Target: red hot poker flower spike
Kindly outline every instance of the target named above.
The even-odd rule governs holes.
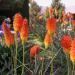
[[[3,21],[2,26],[4,33],[5,41],[7,46],[9,47],[14,44],[14,38],[10,30],[7,26],[5,21]]]
[[[61,38],[61,45],[63,48],[65,53],[69,53],[71,46],[71,41],[72,41],[70,37],[71,36],[65,35]]]
[[[22,44],[26,42],[28,38],[28,20],[26,19],[23,20],[23,25],[20,32],[20,36],[22,41]]]
[[[20,13],[16,13],[14,17],[13,24],[14,31],[19,32],[22,26],[23,19]]]
[[[57,28],[56,23],[56,19],[54,18],[48,18],[46,25],[46,29],[49,34],[51,34],[55,33]]]
[[[75,62],[75,37],[72,41],[70,53],[70,59],[74,64]]]

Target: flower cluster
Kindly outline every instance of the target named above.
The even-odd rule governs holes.
[[[44,60],[44,57],[38,56],[41,51],[43,51],[49,48],[50,46],[50,50],[52,47],[53,51],[55,49],[59,49],[54,47],[58,46],[56,45],[57,41],[59,45],[60,43],[60,47],[62,47],[63,51],[66,55],[69,55],[70,59],[73,62],[71,63],[75,63],[75,20],[73,20],[73,16],[70,12],[66,14],[65,11],[62,11],[61,15],[62,15],[61,17],[57,15],[59,14],[59,13],[57,9],[53,9],[52,6],[49,10],[49,14],[50,14],[48,18],[46,19],[46,23],[45,27],[47,28],[43,28],[46,30],[45,35],[45,36],[41,38],[43,38],[43,42],[42,43],[44,44],[40,45],[35,42],[36,43],[30,46],[32,46],[29,50],[30,54],[30,58],[35,58],[37,56],[40,60]],[[20,34],[20,38],[22,43],[23,49],[23,64],[25,63],[24,59],[25,61],[24,54],[25,56],[24,50],[25,52],[24,47],[26,46],[24,46],[28,39],[29,34],[30,35],[29,32],[28,20],[26,18],[22,18],[24,17],[19,13],[16,13],[14,16],[13,22],[14,36],[13,35],[11,32],[10,28],[8,27],[6,22],[4,21],[3,20],[2,26],[4,33],[5,42],[7,47],[9,47],[15,44],[16,51],[14,51],[15,55],[15,58],[17,58],[18,48],[18,42],[14,41],[18,39],[15,39],[17,34],[19,33]],[[40,37],[37,37],[40,38],[42,37],[38,35],[40,34],[39,33],[40,31],[38,30],[37,32],[38,34],[36,34]],[[28,43],[29,45],[30,41],[33,41],[32,38],[30,38],[29,39]],[[15,59],[16,61],[15,60],[14,65],[17,65],[17,59]],[[40,15],[39,20],[41,20],[44,18],[41,16]],[[24,71],[24,66],[22,66],[22,74]],[[39,30],[40,29],[42,33],[42,30],[40,28],[42,27],[40,26]],[[33,37],[34,40],[35,38],[34,39],[35,34],[34,33]],[[53,53],[51,58],[52,59],[53,57]],[[63,32],[64,30],[65,32],[65,33]],[[70,34],[73,33],[72,35]],[[43,48],[44,50],[42,50]],[[16,68],[15,66],[14,68]],[[14,74],[16,75],[16,73]],[[32,35],[30,36],[31,37]],[[56,40],[57,39],[59,40]],[[36,65],[36,62],[35,63]]]
[[[22,41],[23,44],[27,41],[28,37],[28,23],[27,19],[23,19],[23,18],[20,13],[16,13],[14,17],[13,24],[13,26],[15,33],[19,32],[20,33],[20,37]],[[6,44],[9,48],[11,44],[12,46],[14,43],[14,38],[10,30],[7,26],[6,22],[4,20],[2,24],[2,25],[4,33],[4,35],[6,42]]]

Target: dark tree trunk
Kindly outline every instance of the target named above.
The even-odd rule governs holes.
[[[24,15],[29,21],[29,7],[28,3],[29,5],[29,0],[24,0],[23,6],[24,12],[25,10],[25,15]]]

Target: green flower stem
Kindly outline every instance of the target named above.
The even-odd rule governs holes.
[[[25,47],[24,49],[24,43],[23,46],[23,60],[22,71],[21,75],[24,75],[24,70],[25,58],[24,51]]]
[[[41,75],[43,75],[43,71],[44,65],[44,60],[42,60],[41,71]]]
[[[35,54],[35,68],[34,72],[35,70],[34,74],[36,75],[36,71],[37,65],[37,59]]]
[[[73,62],[73,64],[72,75],[74,75],[74,66],[75,66]]]
[[[15,41],[16,51],[14,51],[15,55],[15,56],[14,60],[15,58],[14,63],[14,67],[15,71],[14,69],[14,75],[17,75],[17,70],[16,69],[17,65],[17,61],[18,51],[17,53],[18,47],[17,37],[17,33],[15,33]]]
[[[67,75],[70,75],[70,71],[69,62],[69,55],[67,53],[66,57],[67,63],[68,71]]]
[[[51,65],[50,75],[53,75],[53,61]]]
[[[50,68],[51,66],[50,75],[53,75],[53,63],[52,61]],[[53,57],[53,44],[51,45],[52,53],[52,59]]]
[[[11,53],[11,67],[13,71],[14,67],[14,56],[13,58],[14,54],[13,56],[13,51],[12,47],[10,47]]]

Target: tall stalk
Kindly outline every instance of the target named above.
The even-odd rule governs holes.
[[[37,65],[37,59],[35,54],[35,66],[34,75],[36,75],[36,71]]]
[[[10,45],[11,55],[11,68],[13,71],[14,67],[14,58],[13,55],[14,57],[13,53],[14,55],[12,47]]]
[[[51,66],[50,75],[53,75],[53,63],[52,61]]]
[[[17,33],[14,34],[15,38],[15,43],[16,51],[14,51],[15,55],[14,66],[14,75],[17,75],[17,70],[16,69],[17,65],[17,61],[18,51],[17,52],[18,48],[18,44],[17,37]]]
[[[25,54],[24,50],[25,48],[24,47],[24,43],[23,45],[23,60],[22,71],[21,75],[24,75],[24,67],[25,61],[25,57],[24,52]]]
[[[68,71],[67,75],[70,75],[70,71],[69,62],[69,55],[67,53],[66,57],[67,63]]]
[[[44,59],[40,60],[42,61],[41,64],[42,62],[41,69],[41,75],[43,75],[43,71],[44,65]]]
[[[50,68],[51,66],[50,75],[53,75],[53,63],[52,61]],[[53,57],[53,44],[51,45],[52,53],[52,59]]]
[[[72,75],[74,75],[74,66],[75,66],[73,62],[72,65],[73,63]]]

